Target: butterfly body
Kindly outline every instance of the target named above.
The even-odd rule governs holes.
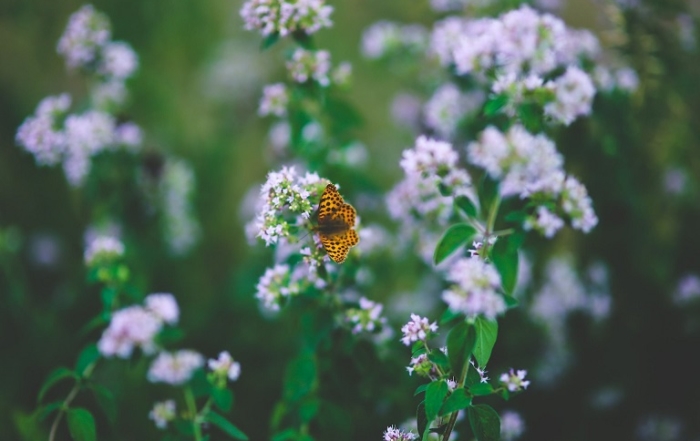
[[[356,232],[353,228],[355,224],[356,212],[354,208],[349,204],[345,203],[342,197],[338,192],[334,185],[328,184],[321,197],[317,213],[317,220],[318,224],[315,229],[324,248],[331,259],[337,263],[342,263],[346,258],[350,248],[354,246],[359,242],[359,238]]]

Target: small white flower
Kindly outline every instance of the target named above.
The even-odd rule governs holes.
[[[177,386],[182,384],[190,380],[195,370],[204,365],[204,359],[201,354],[191,350],[181,350],[173,353],[163,352],[159,353],[158,357],[152,362],[147,375],[149,381],[154,382],[162,382]]]
[[[155,422],[157,428],[161,429],[165,429],[168,423],[176,418],[176,408],[174,400],[167,400],[162,402],[155,402],[153,409],[149,413],[149,418]]]
[[[179,308],[177,302],[172,294],[166,293],[149,294],[145,300],[146,308],[166,323],[173,325],[176,324],[179,318]]]
[[[69,68],[84,67],[95,60],[97,51],[101,47],[105,45],[111,38],[111,32],[108,18],[102,13],[95,10],[92,5],[85,5],[76,12],[70,16],[68,24],[58,43],[57,51],[66,58],[66,62]]]
[[[108,327],[103,333],[97,345],[99,352],[106,357],[116,356],[122,358],[129,358],[136,347],[141,348],[144,353],[152,353],[155,349],[155,338],[162,328],[162,320],[148,310],[139,306],[130,306],[114,313]]]
[[[514,411],[507,410],[502,412],[500,416],[501,420],[501,438],[505,441],[512,441],[522,436],[525,430],[525,424],[523,419],[520,414]]]
[[[113,260],[122,256],[123,256],[125,249],[123,243],[117,238],[110,236],[97,236],[89,242],[84,253],[84,260],[87,266],[91,266],[98,262]]]
[[[475,257],[458,259],[448,270],[447,280],[454,283],[448,290],[444,291],[442,297],[451,310],[465,314],[470,317],[481,315],[492,319],[506,311],[506,303],[497,291],[501,283],[500,276],[493,265]]]
[[[404,334],[401,340],[407,346],[419,340],[425,340],[429,334],[437,332],[438,327],[436,322],[430,323],[427,318],[418,316],[417,314],[411,314],[411,320],[400,329]]]
[[[508,373],[503,373],[500,377],[500,381],[505,385],[510,392],[514,392],[519,391],[525,389],[529,386],[530,382],[524,379],[527,373],[527,370],[519,370],[515,371],[511,368]]]
[[[208,366],[212,371],[222,373],[232,381],[236,381],[240,375],[240,363],[236,362],[227,351],[222,351],[219,355],[218,359],[208,359]]]
[[[101,62],[98,68],[98,72],[108,78],[112,78],[118,80],[124,80],[130,77],[138,67],[138,58],[131,46],[123,42],[110,42],[103,47],[101,55]]]
[[[393,426],[389,426],[385,431],[383,435],[383,441],[412,441],[417,439],[417,435],[410,432],[406,432],[399,429]]]
[[[289,94],[286,87],[283,83],[275,83],[264,87],[263,91],[263,95],[260,102],[258,113],[260,116],[275,115],[279,117],[285,116],[287,112],[287,108],[289,100]]]

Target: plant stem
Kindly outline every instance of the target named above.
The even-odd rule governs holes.
[[[188,410],[192,417],[192,422],[195,439],[195,441],[202,441],[202,435],[198,412],[196,406],[195,398],[193,393],[191,387],[187,386],[184,391],[185,399],[188,409]]]
[[[64,414],[65,414],[74,398],[76,397],[80,389],[81,382],[78,380],[64,401],[52,425],[49,436],[49,441],[54,441],[55,437],[59,424]]]
[[[451,414],[450,419],[444,432],[442,436],[442,441],[446,441],[448,440],[455,425],[458,417],[459,411],[456,411]],[[470,365],[467,361],[459,379],[457,387],[464,387],[466,380],[467,375]]]

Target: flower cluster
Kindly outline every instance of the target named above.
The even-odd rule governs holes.
[[[310,35],[325,27],[326,28],[332,25],[330,18],[333,8],[325,4],[324,0],[247,0],[241,8],[240,14],[245,22],[245,30],[259,30],[263,36],[277,34],[283,37],[295,32],[303,32]]]
[[[71,16],[69,23],[58,45],[58,52],[65,56],[69,67],[74,68],[79,67],[96,77],[91,104],[83,113],[70,114],[71,98],[68,94],[46,97],[38,106],[34,115],[27,118],[17,131],[15,142],[34,156],[38,165],[55,165],[62,164],[69,183],[74,186],[80,186],[90,170],[92,157],[105,150],[121,147],[133,150],[140,146],[142,137],[139,127],[130,122],[119,124],[111,112],[123,103],[126,91],[124,83],[134,72],[138,63],[136,55],[126,43],[109,41],[111,35],[107,18],[87,4]]]
[[[148,354],[153,353],[156,349],[155,339],[165,323],[175,324],[179,317],[179,308],[172,294],[152,294],[145,299],[146,307],[136,305],[127,307],[115,312],[112,316],[109,326],[103,333],[97,345],[101,354],[106,357],[116,356],[122,358],[129,358],[136,347],[140,348],[143,352]]]
[[[329,77],[331,68],[330,52],[323,50],[314,51],[298,48],[293,53],[290,60],[286,63],[288,71],[295,82],[301,83],[305,83],[310,80],[313,80],[323,87],[330,85],[331,81]]]
[[[318,195],[329,181],[323,180],[315,173],[307,173],[303,176],[299,176],[293,167],[284,167],[278,172],[270,172],[265,183],[261,186],[259,209],[250,229],[255,231],[255,236],[264,240],[267,246],[278,243],[280,239],[289,237],[291,228],[302,224],[309,219],[313,210],[311,199],[313,195]]]
[[[286,86],[281,83],[276,83],[264,87],[263,91],[263,95],[260,102],[258,113],[260,116],[275,115],[279,117],[284,117],[287,113],[287,108],[289,101],[289,93]]]
[[[227,378],[232,381],[236,381],[240,375],[241,370],[240,363],[236,362],[227,351],[222,351],[219,355],[218,359],[209,359],[207,364],[214,374],[218,376]]]
[[[692,302],[700,297],[700,277],[695,274],[688,274],[681,278],[679,281],[673,296],[674,302],[679,305],[684,305]]]
[[[256,297],[262,304],[265,309],[274,311],[278,311],[281,307],[289,298],[298,294],[302,291],[298,280],[291,280],[291,274],[289,265],[283,264],[278,264],[271,268],[268,268],[260,279],[256,287]]]
[[[362,297],[359,301],[359,308],[350,308],[346,310],[346,321],[351,325],[353,334],[357,334],[361,332],[373,332],[384,325],[387,319],[381,316],[383,305],[372,301]]]
[[[423,111],[425,124],[443,138],[451,138],[464,118],[474,115],[476,111],[480,109],[485,100],[485,95],[480,91],[474,91],[467,93],[462,93],[458,87],[451,83],[445,83],[438,88],[424,106]]]
[[[364,31],[362,38],[362,45],[361,49],[364,56],[370,59],[377,59],[393,55],[409,53],[415,54],[422,53],[427,46],[428,38],[428,34],[426,29],[419,25],[400,25],[396,23],[388,21],[380,21],[373,24]]]
[[[407,432],[393,426],[389,426],[385,431],[383,435],[383,441],[410,441],[417,440],[418,436],[409,431]]]
[[[161,429],[165,429],[168,423],[172,421],[176,418],[176,406],[174,400],[168,400],[161,402],[156,402],[153,408],[149,414],[149,418],[153,420],[157,428]]]
[[[501,438],[505,441],[512,441],[520,437],[525,432],[525,424],[523,419],[519,413],[511,410],[507,410],[502,412],[500,416],[501,422]]]
[[[87,246],[84,253],[84,260],[87,266],[93,266],[105,262],[110,262],[117,258],[123,256],[125,250],[122,242],[118,239],[112,236],[97,236],[90,241]]]
[[[491,177],[500,181],[500,192],[503,197],[518,195],[522,198],[538,196],[545,200],[559,203],[562,212],[569,217],[574,228],[588,232],[597,224],[598,220],[593,210],[591,200],[584,186],[572,176],[566,176],[563,170],[563,158],[558,152],[553,142],[543,135],[531,135],[523,126],[515,125],[505,134],[493,127],[488,127],[480,136],[479,140],[471,143],[467,149],[469,162],[485,169]],[[545,236],[550,237],[564,224],[551,209],[538,207],[537,216],[526,219],[524,227],[542,232]]]
[[[192,202],[195,191],[195,175],[188,163],[182,160],[172,158],[165,161],[159,186],[165,238],[172,253],[176,255],[182,255],[191,249],[199,239],[200,233],[200,227],[194,212],[194,208]]]
[[[515,392],[526,389],[529,385],[530,381],[524,379],[528,371],[524,370],[520,370],[514,371],[514,369],[510,369],[509,372],[501,374],[499,379],[506,387],[510,392]]]
[[[160,352],[156,358],[152,363],[147,374],[148,380],[155,383],[161,382],[177,386],[183,384],[191,379],[194,372],[196,370],[204,365],[204,357],[196,351],[190,350],[180,350],[175,352]]]
[[[431,219],[441,226],[446,224],[452,212],[453,198],[457,196],[469,196],[471,192],[471,179],[465,170],[458,167],[458,154],[449,143],[435,140],[421,135],[416,141],[414,149],[404,150],[400,164],[406,175],[405,179],[394,188],[387,198],[390,215],[395,219],[410,224],[412,218]],[[444,196],[440,191],[441,186],[445,193],[451,196]]]
[[[545,114],[562,123],[568,125],[580,116],[586,115],[590,114],[593,100],[596,90],[592,80],[585,72],[576,67],[568,67],[564,74],[552,81],[545,84],[545,87],[549,87],[553,90],[555,98],[553,102],[547,103],[544,108]]]
[[[105,15],[97,11],[90,5],[85,5],[71,16],[68,24],[58,43],[57,52],[65,57],[68,67],[72,69],[79,68],[88,73],[96,75],[99,80],[93,90],[93,105],[99,108],[105,109],[122,104],[126,96],[124,82],[131,77],[138,67],[138,57],[131,47],[127,43],[116,41],[111,41],[111,33],[109,20]]]
[[[479,258],[474,257],[470,258],[462,258],[456,261],[449,269],[446,276],[447,280],[453,283],[451,287],[443,292],[442,297],[452,311],[465,314],[469,317],[475,317],[480,314],[491,320],[506,311],[506,305],[502,296],[498,293],[501,283],[500,277],[494,266]]]
[[[430,323],[428,319],[415,314],[411,314],[411,320],[405,325],[401,329],[403,336],[401,340],[403,344],[407,346],[414,342],[421,340],[421,341],[425,341],[432,333],[436,333],[438,329],[437,322]]]

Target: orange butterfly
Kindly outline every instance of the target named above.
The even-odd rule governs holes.
[[[342,263],[346,258],[350,248],[358,244],[359,240],[358,234],[353,228],[355,224],[356,212],[354,208],[349,204],[345,203],[342,197],[339,193],[334,185],[328,183],[321,197],[317,213],[317,219],[318,225],[315,230],[318,232],[320,240],[330,258],[337,263]]]

